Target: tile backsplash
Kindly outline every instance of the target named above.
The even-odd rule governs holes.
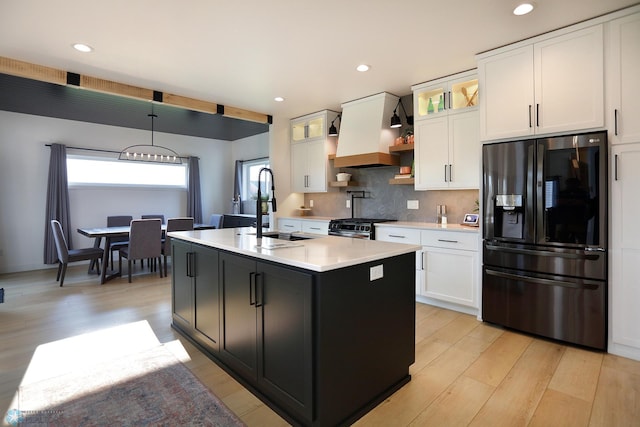
[[[343,188],[326,193],[311,193],[305,194],[305,206],[310,207],[310,200],[314,200],[311,215],[343,218],[351,216],[351,209],[346,207],[346,201],[351,199],[351,195],[347,193],[348,190],[365,191],[366,199],[354,199],[354,217],[361,217],[394,219],[400,221],[436,222],[436,205],[446,205],[448,223],[461,223],[465,213],[473,213],[477,207],[476,202],[479,198],[479,190],[455,190],[415,191],[412,185],[391,185],[387,182],[397,173],[398,167],[375,167],[373,168],[345,168],[344,171],[352,174],[351,180],[357,182],[359,186]],[[407,200],[418,200],[419,209],[407,209]]]

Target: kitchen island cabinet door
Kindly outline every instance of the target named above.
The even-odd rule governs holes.
[[[259,273],[258,280],[256,303],[258,311],[258,383],[261,390],[280,405],[297,414],[302,419],[311,420],[313,415],[312,388],[313,357],[312,350],[312,275],[264,263],[257,263],[257,269]]]
[[[194,328],[203,335],[201,340],[208,347],[216,351],[219,351],[219,336],[220,332],[219,319],[219,309],[220,305],[219,296],[219,284],[218,267],[219,251],[209,248],[193,244],[192,249],[193,257],[195,257],[194,271],[192,273],[194,276]]]
[[[255,383],[257,376],[257,336],[255,298],[255,278],[256,262],[251,259],[222,252],[220,256],[221,316],[220,358],[235,371],[250,382]]]
[[[180,240],[171,239],[172,253],[172,312],[173,322],[178,324],[179,327],[189,329],[193,328],[193,281],[188,272],[189,266],[188,254],[191,248],[191,244]]]
[[[311,420],[313,412],[312,356],[312,276],[292,269],[255,261],[249,258],[222,252],[220,256],[222,299],[220,358],[248,383],[254,386],[269,399],[301,419]]]
[[[183,330],[189,332],[192,337],[210,350],[219,351],[219,306],[218,251],[214,249],[190,243],[175,239],[171,239],[172,253],[172,312],[174,325]]]

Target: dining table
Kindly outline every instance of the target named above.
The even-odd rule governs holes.
[[[100,248],[103,238],[105,239],[102,263],[102,268],[100,274],[100,284],[103,284],[112,279],[120,276],[120,271],[112,270],[108,270],[109,253],[111,242],[114,237],[129,237],[130,230],[130,226],[113,226],[109,227],[100,227],[78,228],[77,232],[82,235],[94,239],[94,248]],[[217,227],[207,224],[194,224],[194,230],[213,229]],[[96,261],[90,262],[89,271],[94,270]],[[161,225],[163,236],[166,231],[166,224]]]

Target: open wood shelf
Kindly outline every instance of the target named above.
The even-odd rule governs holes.
[[[414,149],[414,144],[399,144],[401,145],[397,145],[389,146],[389,152],[394,152],[413,151]]]
[[[415,178],[393,178],[389,180],[389,184],[394,185],[403,185],[401,184],[413,185],[415,181]]]
[[[330,187],[347,187],[352,186],[350,187],[355,187],[359,186],[359,183],[355,181],[332,181],[328,183]]]

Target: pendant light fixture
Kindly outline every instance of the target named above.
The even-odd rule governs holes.
[[[330,127],[329,126],[328,136],[338,136],[338,132],[336,127],[333,123],[337,120],[341,120],[341,114],[338,114],[336,118],[332,120]]]
[[[147,115],[151,118],[151,144],[140,144],[127,147],[120,152],[119,156],[119,160],[139,161],[172,164],[182,164],[182,159],[175,151],[163,146],[154,145],[154,119],[158,116],[152,112],[153,113]]]
[[[407,115],[401,100],[399,97],[398,102],[398,103],[394,109],[393,114],[391,118],[390,125],[391,128],[398,128],[402,126],[402,122],[400,117],[398,116],[397,111],[399,105],[401,107],[406,119],[408,125],[413,125],[414,121],[413,120],[414,116],[409,116]]]

